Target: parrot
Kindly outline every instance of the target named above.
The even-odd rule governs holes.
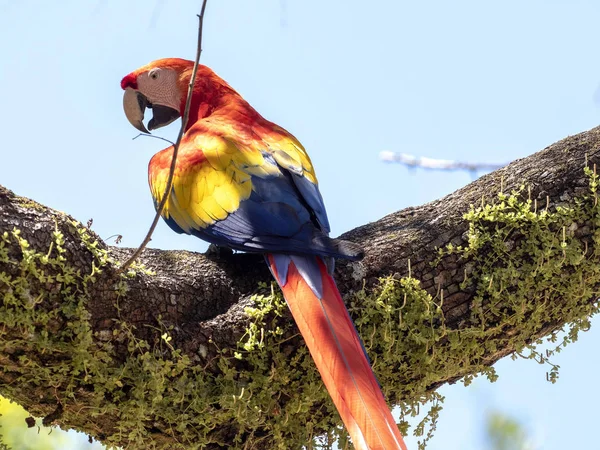
[[[236,91],[209,67],[199,64],[193,86],[188,118],[178,151],[172,186],[161,216],[175,232],[195,236],[219,247],[262,254],[281,290],[292,315],[356,450],[406,450],[402,436],[386,402],[363,345],[333,278],[334,259],[361,260],[364,251],[355,243],[329,237],[330,225],[313,165],[304,147],[291,133],[264,118]],[[121,82],[124,112],[130,124],[143,133],[163,127],[184,116],[188,90],[195,63],[191,61],[177,58],[166,58],[154,61],[126,75]],[[166,189],[174,148],[170,146],[154,155],[149,162],[148,179],[155,207],[159,206]],[[145,109],[152,109],[152,118],[144,124]]]

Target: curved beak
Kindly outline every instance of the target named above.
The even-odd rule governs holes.
[[[148,99],[140,92],[129,87],[125,89],[123,100],[123,106],[125,114],[129,122],[137,129],[143,133],[149,133],[149,130],[153,130],[170,124],[180,116],[179,111],[166,106],[150,103]],[[153,118],[148,122],[148,130],[143,122],[146,107],[153,110]]]
[[[129,87],[125,89],[123,100],[123,106],[125,114],[128,120],[135,128],[144,133],[149,133],[143,122],[145,110],[149,103],[145,96],[138,91],[137,91]]]

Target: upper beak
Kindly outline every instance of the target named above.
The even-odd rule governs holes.
[[[123,106],[125,114],[128,120],[135,128],[144,133],[149,133],[143,122],[145,110],[149,103],[144,95],[137,91],[129,87],[125,89],[123,100]]]
[[[157,104],[151,104],[145,96],[140,92],[129,87],[125,89],[123,100],[123,106],[125,114],[128,120],[135,128],[144,133],[149,133],[149,129],[153,130],[169,124],[175,120],[180,116],[179,111],[169,107]],[[153,117],[148,124],[148,129],[145,127],[143,123],[145,108],[151,108],[153,111]]]

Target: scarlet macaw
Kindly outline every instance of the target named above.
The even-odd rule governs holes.
[[[353,243],[328,237],[330,229],[325,208],[311,161],[300,142],[286,130],[266,120],[223,80],[207,67],[200,65],[197,73],[186,130],[180,145],[172,190],[161,216],[174,231],[193,235],[214,244],[238,250],[263,253],[310,351],[324,382],[357,449],[407,449],[371,369],[364,348],[331,275],[333,258],[360,260],[363,251]],[[129,122],[140,131],[147,132],[143,122],[145,108],[152,108],[153,118],[147,123],[150,130],[164,126],[183,116],[187,91],[193,68],[193,61],[169,58],[155,61],[126,75],[120,83],[124,93],[124,109]],[[173,150],[172,145],[154,155],[149,164],[149,182],[155,206],[159,204],[165,191]]]

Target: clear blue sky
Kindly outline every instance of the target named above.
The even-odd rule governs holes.
[[[500,162],[528,156],[559,139],[593,127],[600,122],[600,110],[592,99],[600,80],[598,49],[599,1],[547,0],[484,2],[480,0],[374,1],[208,0],[203,60],[247,98],[263,115],[292,131],[305,145],[315,163],[335,235],[396,210],[436,199],[471,181],[468,173],[411,172],[402,166],[382,164],[377,153],[390,150],[437,158]],[[199,1],[134,0],[64,0],[60,2],[0,0],[0,73],[2,148],[0,183],[18,193],[69,213],[83,222],[93,217],[95,230],[104,237],[122,233],[124,246],[136,246],[141,240],[154,214],[146,176],[147,161],[164,143],[151,139],[130,140],[136,133],[122,114],[120,77],[151,60],[164,57],[194,58]],[[555,386],[544,381],[546,368],[529,361],[502,361],[496,365],[501,379],[493,385],[481,379],[467,389],[459,384],[441,389],[447,400],[430,450],[481,450],[483,422],[487,410],[497,409],[514,415],[525,423],[537,449],[593,448],[596,444],[598,351],[600,335],[595,327],[555,360],[561,367],[561,378]],[[176,235],[161,223],[151,244],[156,247],[203,251],[205,244],[192,238]],[[177,126],[170,126],[163,135],[174,139]]]

